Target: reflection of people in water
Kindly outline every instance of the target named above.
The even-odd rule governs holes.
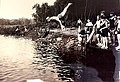
[[[62,23],[60,19],[61,17],[62,19],[63,15],[64,17],[70,5],[72,5],[72,3],[68,3],[68,4],[61,13],[56,16],[48,17],[46,19],[48,22],[52,20],[57,20],[55,21],[59,22],[60,26],[62,30],[65,30],[65,26],[63,25],[62,24]]]

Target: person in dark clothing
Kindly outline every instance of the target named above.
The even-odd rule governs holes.
[[[80,19],[77,21],[78,29],[78,46],[81,46],[82,36],[84,36],[85,32],[85,29],[83,28],[83,24],[81,20]]]
[[[117,19],[117,34],[118,46],[117,45],[116,50],[120,50],[120,16],[118,16]]]
[[[105,12],[101,12],[100,17],[101,17],[100,20],[100,26],[101,36],[102,40],[101,38],[102,42],[102,44],[103,44],[101,48],[106,49],[108,49],[108,34],[109,30],[108,29],[108,25],[109,21],[106,19]]]
[[[114,45],[113,42],[115,41],[115,37],[114,39],[115,35],[114,37],[115,33],[114,35],[115,31],[116,23],[115,25],[116,17],[112,11],[110,14],[110,16],[109,20],[110,24],[109,29],[111,41],[111,44]]]

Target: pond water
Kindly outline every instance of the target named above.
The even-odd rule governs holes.
[[[21,38],[17,38],[9,36],[7,37],[0,35],[0,82],[24,82],[25,80],[34,79],[40,79],[44,81],[45,82],[103,82],[98,76],[98,71],[95,69],[91,67],[87,67],[82,65],[83,64],[74,64],[76,63],[65,64],[61,58],[57,53],[57,52],[52,45],[52,44],[47,45],[44,41],[44,43],[39,43],[39,45],[35,42],[30,39]]]
[[[51,72],[51,76],[49,76],[45,73],[45,69],[40,70],[41,67],[42,69],[42,65],[38,65],[37,63],[37,65],[33,62],[35,61],[34,57],[36,54],[35,46],[36,44],[32,40],[28,39],[21,38],[7,37],[1,35],[0,38],[0,82],[21,82],[28,79],[39,79],[43,80],[47,82],[49,82],[49,81],[51,78],[55,78],[56,74],[52,74]],[[49,74],[49,70],[47,73]],[[39,70],[38,68],[39,66]],[[54,80],[56,79],[52,79]],[[52,82],[52,80],[50,81]]]

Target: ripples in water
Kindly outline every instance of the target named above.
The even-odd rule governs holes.
[[[102,82],[102,81],[99,77],[98,79],[98,74],[96,70],[92,68],[89,68],[85,66],[81,63],[67,63],[67,65],[64,61],[64,60],[61,59],[61,56],[59,56],[56,48],[54,46],[56,45],[51,45],[48,43],[42,42],[39,44],[38,42],[37,49],[36,47],[37,51],[36,55],[37,56],[33,57],[37,59],[32,63],[36,64],[41,65],[40,67],[36,68],[40,70],[44,69],[46,70],[51,69],[50,72],[54,72],[52,73],[57,74],[57,79],[58,79],[60,80],[58,81],[69,82],[92,82],[96,81],[97,82]],[[42,68],[41,66],[42,66],[44,67]],[[58,80],[56,81],[57,82]]]
[[[85,72],[88,72],[89,79],[94,76],[95,80],[97,77],[97,71],[91,68],[90,69],[90,70],[81,64],[66,64],[57,53],[57,49],[55,49],[54,45],[52,45],[49,43],[44,42],[36,43],[29,39],[19,38],[10,37],[0,36],[0,56],[0,82],[23,82],[24,80],[31,79],[40,79],[46,82],[84,82],[82,81],[86,82],[88,81],[84,81],[83,77]],[[95,81],[98,82],[103,82],[98,79],[100,81]],[[93,82],[92,80],[88,82]],[[92,70],[91,72],[89,71]]]

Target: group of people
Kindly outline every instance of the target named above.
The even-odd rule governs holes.
[[[83,26],[85,27],[83,27],[79,24],[78,27],[78,38],[79,42],[81,42],[81,38],[83,38],[79,36],[82,34],[86,34],[87,36],[87,41],[86,41],[87,43],[91,41],[92,38],[93,40],[93,37],[96,37],[97,43],[96,45],[99,47],[101,47],[103,49],[108,49],[108,45],[110,41],[112,45],[114,45],[115,39],[115,34],[117,35],[118,45],[116,48],[117,50],[120,49],[120,16],[116,16],[113,12],[110,13],[109,18],[106,17],[105,12],[106,11],[101,11],[100,15],[97,15],[97,19],[95,24],[94,24],[88,19],[86,24]],[[79,22],[80,20],[79,18],[78,22],[79,23],[81,23],[82,25],[82,22]],[[84,28],[84,33],[82,33],[83,29],[81,29]]]
[[[90,42],[91,40],[92,38],[93,40],[93,36],[96,36],[97,42],[97,44],[96,45],[104,49],[108,49],[108,43],[110,40],[113,45],[114,45],[113,43],[115,42],[115,38],[114,40],[115,36],[113,35],[117,34],[118,46],[117,45],[116,49],[120,49],[120,16],[116,16],[115,14],[111,12],[108,19],[107,16],[106,18],[105,11],[101,11],[101,12],[98,16],[97,14],[97,19],[95,24],[94,24],[89,20],[91,19],[88,19],[86,24],[83,25],[82,21],[79,19],[77,23],[78,23],[78,40],[79,44],[81,43],[82,39],[81,35],[87,34],[85,35],[87,35],[87,39],[86,43]],[[56,15],[58,16],[47,17],[46,19],[49,23],[52,20],[54,20],[58,22],[63,32],[65,30],[65,26],[62,23],[60,19],[65,16],[66,13],[68,9],[72,4],[73,3],[68,3],[67,5],[60,14]]]

